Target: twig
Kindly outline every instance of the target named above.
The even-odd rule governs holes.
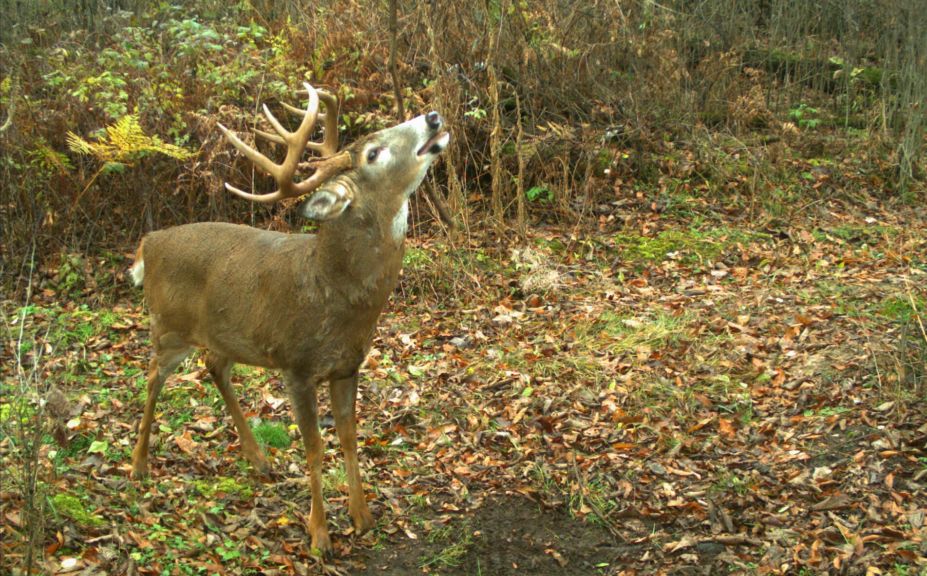
[[[389,9],[389,31],[390,35],[389,44],[389,61],[388,65],[393,84],[394,94],[396,102],[398,120],[402,122],[405,118],[405,112],[396,59],[398,28],[397,22],[398,12],[397,0],[390,0]]]

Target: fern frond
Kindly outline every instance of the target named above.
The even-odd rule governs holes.
[[[131,165],[133,161],[154,153],[161,154],[179,160],[184,160],[194,157],[197,153],[178,146],[166,143],[157,136],[146,135],[139,123],[138,116],[131,114],[122,117],[115,123],[106,127],[105,135],[92,142],[85,140],[69,131],[67,138],[69,148],[78,154],[91,155],[104,164],[118,163]]]

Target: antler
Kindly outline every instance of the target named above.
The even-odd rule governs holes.
[[[352,163],[350,155],[346,152],[337,153],[338,143],[337,118],[337,99],[327,92],[318,91],[308,84],[304,83],[309,102],[304,111],[284,103],[286,110],[304,116],[296,132],[287,131],[264,104],[263,111],[268,121],[278,134],[273,134],[259,130],[253,130],[256,135],[270,141],[287,147],[286,157],[282,163],[276,164],[266,156],[246,144],[233,132],[221,124],[217,125],[229,141],[260,169],[275,179],[279,188],[273,193],[259,195],[251,194],[225,183],[226,189],[240,197],[259,202],[272,202],[286,198],[300,196],[311,192],[332,176],[351,167]],[[320,98],[327,111],[321,116],[324,120],[324,137],[321,143],[308,141],[318,118]],[[315,167],[314,175],[305,180],[294,183],[293,178],[298,168]],[[303,163],[299,160],[306,148],[321,154],[322,158]]]

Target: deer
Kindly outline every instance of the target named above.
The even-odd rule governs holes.
[[[241,198],[266,203],[309,195],[299,207],[300,214],[319,223],[315,234],[282,233],[227,223],[191,223],[149,233],[141,240],[130,274],[135,284],[142,286],[149,311],[152,354],[147,375],[147,396],[132,457],[131,477],[138,479],[148,474],[149,440],[157,399],[166,379],[194,349],[205,349],[205,364],[232,418],[244,456],[259,473],[266,474],[270,468],[237,401],[229,378],[235,363],[281,370],[305,449],[311,495],[308,529],[312,547],[326,556],[332,552],[322,491],[323,440],[318,426],[317,387],[328,383],[336,431],[343,454],[349,491],[348,511],[357,535],[375,526],[365,495],[358,461],[355,411],[359,371],[372,344],[378,318],[398,282],[403,257],[410,198],[451,139],[441,115],[434,111],[366,136],[338,151],[338,98],[304,82],[309,101],[304,109],[281,103],[289,111],[303,117],[293,133],[285,128],[264,103],[263,112],[276,134],[254,129],[255,135],[286,148],[285,158],[278,164],[219,123],[218,127],[227,140],[260,170],[276,180],[275,192],[253,195],[227,183],[224,188]],[[324,121],[322,142],[310,140],[319,120]],[[319,155],[304,162],[300,160],[307,149]],[[298,175],[311,169],[313,174],[297,181]]]

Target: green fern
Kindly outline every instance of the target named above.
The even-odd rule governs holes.
[[[138,115],[130,114],[119,119],[116,123],[106,127],[105,134],[94,141],[85,140],[72,132],[68,132],[67,141],[69,148],[78,154],[94,156],[106,166],[115,164],[130,165],[137,160],[151,154],[162,154],[178,160],[186,160],[193,157],[197,154],[182,147],[163,142],[159,137],[146,135],[139,123]]]

